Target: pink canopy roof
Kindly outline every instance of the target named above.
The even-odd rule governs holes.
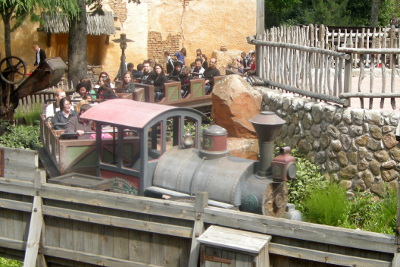
[[[81,117],[87,119],[95,121],[99,121],[116,125],[120,125],[137,128],[143,128],[149,121],[163,113],[174,110],[178,110],[183,108],[158,104],[134,101],[135,100],[121,99],[115,99],[113,100],[108,100],[94,106],[85,112]]]

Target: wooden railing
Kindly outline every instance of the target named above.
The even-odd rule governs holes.
[[[369,102],[368,108],[396,109],[396,103],[399,99],[400,80],[398,54],[400,54],[399,35],[399,30],[394,28],[386,29],[358,29],[330,31],[324,26],[315,27],[311,25],[302,27],[276,28],[267,31],[265,36],[248,37],[248,43],[256,45],[257,55],[257,75],[264,80],[264,84],[301,95],[324,101],[332,102],[346,106],[366,108],[365,102]],[[374,99],[379,99],[379,106],[375,106]],[[360,99],[359,103],[354,99]]]
[[[36,151],[2,148],[0,151],[5,163],[1,168],[0,185],[0,247],[3,256],[24,259],[24,266],[48,266],[49,264],[83,266],[89,264],[111,266],[197,266],[199,251],[197,240],[207,226],[215,225],[273,236],[269,248],[271,266],[309,266],[325,266],[329,264],[344,266],[398,266],[399,261],[397,240],[395,236],[343,228],[308,223],[207,206],[207,194],[198,192],[193,203],[187,203],[143,197],[48,183],[44,171],[38,169],[38,156]]]

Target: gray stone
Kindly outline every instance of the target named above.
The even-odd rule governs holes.
[[[332,160],[332,159],[336,159],[337,157],[337,153],[331,149],[327,149],[326,151],[325,149],[327,157]]]
[[[342,121],[343,115],[343,110],[342,108],[338,108],[335,113],[333,118],[333,122],[336,126],[338,124]]]
[[[313,105],[311,109],[311,114],[314,121],[317,124],[321,123],[323,116],[323,105],[322,103],[318,103],[318,104]]]
[[[370,138],[368,134],[363,134],[365,135],[360,136],[356,138],[355,137],[355,141],[358,145],[362,146],[366,146],[367,143]]]
[[[372,161],[374,158],[373,153],[370,151],[369,150],[365,156],[365,159],[369,161]]]
[[[339,182],[339,186],[340,186],[346,190],[347,190],[351,189],[352,185],[352,181],[350,180],[342,180]]]
[[[381,168],[388,169],[392,169],[396,167],[396,162],[393,160],[388,160],[390,161],[383,162],[381,166],[383,167]]]
[[[377,150],[382,148],[381,146],[381,142],[377,140],[375,140],[371,138],[367,141],[367,143],[366,147],[373,151],[377,151]]]
[[[319,139],[315,139],[313,142],[313,150],[317,152],[320,151],[321,147],[321,144]]]
[[[361,179],[357,179],[353,181],[352,186],[352,190],[358,192],[362,192],[366,190],[367,188],[365,182]]]
[[[319,124],[315,124],[313,125],[312,125],[311,129],[311,133],[313,137],[318,138],[321,136],[321,125]]]
[[[369,165],[369,167],[373,175],[377,176],[380,175],[381,171],[381,165],[378,161],[374,160],[372,160]]]
[[[398,162],[400,162],[400,150],[398,146],[396,146],[394,147],[389,150],[389,154],[392,159]]]
[[[379,110],[365,110],[365,121],[371,124],[380,126],[383,125],[383,119]]]
[[[309,152],[306,157],[310,162],[314,164],[316,163],[316,160],[315,155],[317,155],[313,152]]]
[[[339,178],[342,180],[351,180],[357,177],[357,167],[353,165],[349,165],[340,170],[339,174]]]
[[[351,139],[348,135],[342,134],[341,136],[340,134],[339,140],[340,140],[344,151],[348,151],[351,145]]]
[[[369,165],[369,162],[365,159],[363,159],[359,161],[358,164],[358,169],[359,171],[363,171],[367,169]]]
[[[372,184],[374,181],[374,176],[371,172],[370,170],[365,170],[361,175],[361,180],[362,178],[367,188],[370,188]]]
[[[364,147],[360,147],[358,153],[359,159],[364,159],[366,156],[368,152],[368,150]]]
[[[369,128],[369,130],[371,134],[372,137],[376,139],[382,139],[382,131],[380,127],[375,125],[371,125]]]
[[[382,128],[382,132],[385,134],[389,132],[395,131],[396,127],[388,125],[384,125]]]
[[[308,112],[311,111],[312,107],[315,105],[315,102],[307,102],[306,104],[305,102],[304,109],[304,110]]]
[[[311,125],[313,124],[313,119],[310,113],[305,113],[303,119],[302,118],[301,123],[303,127],[303,128],[308,130],[311,129]]]
[[[384,196],[385,194],[384,185],[383,181],[379,180],[381,181],[377,181],[377,182],[372,184],[370,188],[371,192],[372,192],[380,196]]]
[[[394,132],[390,132],[390,133],[385,134],[382,139],[383,143],[386,148],[390,149],[398,145],[398,141],[396,141],[395,134]]]
[[[327,160],[327,155],[326,151],[321,151],[317,153],[316,154],[315,158],[317,163],[321,164],[326,162]]]
[[[336,139],[337,139],[340,134],[339,130],[334,126],[333,125],[329,125],[327,128],[327,131],[330,136]]]
[[[344,167],[348,165],[349,163],[349,161],[346,156],[346,153],[342,151],[340,151],[337,155],[337,160],[341,167]]]
[[[337,152],[342,150],[342,145],[340,141],[341,140],[332,140],[331,144],[331,148],[335,151]]]
[[[311,143],[310,143],[304,139],[302,139],[301,141],[300,139],[298,146],[299,152],[303,153],[307,153],[312,150],[312,147]]]
[[[334,117],[336,113],[337,107],[332,105],[324,104],[323,109],[323,118],[325,122],[329,123],[333,123],[334,121]]]
[[[352,151],[347,153],[347,157],[350,163],[351,162],[352,164],[356,164],[358,159],[358,153],[356,151]]]
[[[363,128],[362,126],[358,125],[351,125],[349,128],[349,134],[351,137],[355,137],[360,136],[364,133]]]
[[[349,131],[349,127],[346,125],[344,125],[340,124],[339,131],[344,134],[347,134]]]
[[[321,145],[321,149],[324,150],[330,145],[330,141],[331,141],[330,137],[326,134],[322,134],[320,141]]]
[[[385,150],[381,150],[374,152],[374,157],[380,162],[384,162],[388,160],[389,159],[389,155],[387,151]]]
[[[343,115],[343,120],[346,124],[351,125],[352,123],[351,108],[346,108],[345,110],[344,108]]]
[[[340,168],[338,164],[333,162],[334,161],[330,161],[326,162],[326,170],[329,172],[335,172],[339,171]]]
[[[292,97],[288,96],[287,96],[284,98],[283,99],[282,107],[284,111],[288,111],[291,106],[291,99],[292,101],[293,95],[291,95]]]
[[[381,176],[382,174],[382,179],[386,182],[388,182],[399,178],[399,172],[393,169],[385,170],[387,169],[383,170],[382,169]]]
[[[365,111],[362,109],[354,109],[351,111],[352,119],[352,123],[358,125],[362,125],[364,120],[364,115]]]

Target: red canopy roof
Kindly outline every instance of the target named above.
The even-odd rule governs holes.
[[[116,125],[120,125],[137,128],[143,128],[149,121],[163,113],[174,110],[185,109],[177,107],[158,104],[134,101],[135,100],[121,99],[115,99],[111,100],[108,100],[94,106],[85,112],[81,117],[89,120],[105,122]]]

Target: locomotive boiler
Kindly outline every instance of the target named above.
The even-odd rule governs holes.
[[[277,157],[273,158],[274,146],[274,141],[281,127],[286,122],[273,113],[265,111],[258,115],[251,120],[259,138],[260,160],[256,161],[230,156],[227,147],[227,130],[214,124],[203,131],[202,145],[200,149],[184,149],[176,147],[167,151],[158,161],[153,178],[153,187],[166,189],[163,193],[174,195],[173,191],[192,195],[201,191],[207,191],[213,205],[227,207],[224,203],[228,203],[234,207],[244,211],[279,217],[284,213],[288,201],[286,180],[295,178],[296,169],[295,164],[295,158],[290,155],[290,148],[285,147]]]

